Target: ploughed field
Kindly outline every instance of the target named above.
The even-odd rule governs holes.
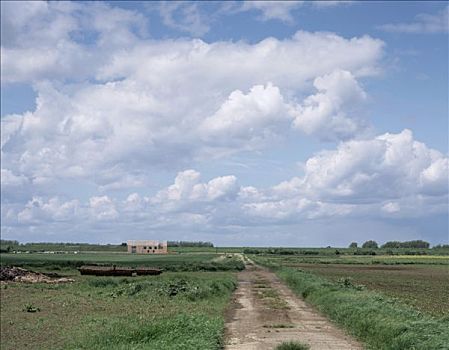
[[[449,256],[428,255],[424,256],[378,256],[306,257],[302,256],[258,255],[261,262],[308,271],[334,282],[348,282],[359,285],[371,290],[378,291],[389,297],[395,298],[423,312],[436,317],[449,316]]]
[[[377,290],[389,296],[399,299],[421,311],[437,316],[449,315],[449,266],[441,265],[356,265],[328,264],[324,265],[314,264],[299,264],[296,266],[334,281],[340,281],[346,278],[350,278],[352,283],[364,285],[369,289]]]

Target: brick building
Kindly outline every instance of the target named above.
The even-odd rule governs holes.
[[[167,246],[167,241],[143,240],[129,240],[127,243],[128,253],[141,254],[168,254]]]

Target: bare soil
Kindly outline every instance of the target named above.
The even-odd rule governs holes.
[[[285,341],[298,341],[309,345],[311,350],[335,349],[356,350],[364,348],[359,343],[347,335],[309,305],[299,298],[285,285],[281,282],[275,274],[249,262],[247,268],[238,275],[239,284],[232,303],[227,315],[226,330],[226,341],[225,350],[270,350]]]
[[[0,266],[0,282],[8,281],[28,283],[47,283],[51,284],[62,283],[67,283],[74,282],[74,279],[66,278],[53,278],[41,273],[29,271],[25,269],[18,267],[14,267]]]
[[[360,265],[352,264],[348,265],[338,264],[298,264],[295,266],[322,276],[328,279],[336,281],[342,278],[351,278],[355,284],[360,284],[365,286],[369,289],[380,292],[388,296],[393,297],[417,309],[422,312],[438,317],[445,317],[449,316],[449,269],[447,265],[415,265],[411,264],[396,266]]]

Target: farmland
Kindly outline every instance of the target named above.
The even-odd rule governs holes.
[[[131,255],[127,253],[98,253],[89,252],[76,254],[71,253],[65,254],[43,254],[39,253],[21,254],[3,254],[1,258],[1,263],[3,264],[51,270],[53,269],[74,268],[87,264],[114,264],[128,266],[136,265],[150,267],[158,267],[168,271],[209,271],[243,269],[243,264],[235,259],[215,259],[221,255],[211,253],[189,254],[157,255]]]
[[[268,255],[259,255],[256,260],[266,265],[288,267],[311,272],[335,282],[345,279],[349,279],[354,283],[395,298],[419,310],[435,316],[442,316],[449,315],[449,256],[424,255],[416,256],[339,256],[331,257],[327,256],[315,257]]]
[[[448,293],[449,277],[449,257],[445,255],[381,255],[355,256],[338,254],[334,255],[321,255],[309,257],[299,254],[259,254],[249,255],[255,261],[272,269],[299,295],[353,335],[364,342],[369,349],[446,349],[449,342],[449,297]]]
[[[74,283],[53,285],[41,283],[32,284],[2,283],[1,296],[1,329],[2,349],[20,349],[24,348],[43,349],[53,348],[70,349],[117,349],[132,345],[135,349],[152,347],[158,349],[191,349],[217,349],[223,341],[224,311],[232,292],[236,286],[235,275],[231,272],[220,272],[216,270],[237,270],[242,268],[241,261],[211,254],[201,254],[166,256],[136,256],[120,254],[85,254],[10,254],[1,256],[2,264],[19,265],[35,270],[57,273],[62,276],[76,279]],[[164,268],[166,272],[159,276],[129,278],[80,276],[74,267],[80,262],[119,263],[123,265],[156,266]],[[171,272],[174,270],[183,270],[183,272]],[[205,272],[208,268],[215,272]]]
[[[410,250],[396,249],[388,254],[380,249],[371,254],[369,250],[322,248],[292,249],[248,248],[177,247],[167,255],[135,255],[105,249],[81,251],[70,249],[62,253],[31,253],[1,254],[1,264],[73,278],[76,282],[64,284],[45,284],[1,283],[1,327],[2,349],[121,349],[125,348],[146,349],[217,349],[224,347],[226,311],[238,282],[236,273],[245,268],[238,254],[232,252],[246,252],[245,256],[262,266],[270,267],[302,299],[314,306],[335,323],[364,343],[368,349],[409,349],[411,344],[417,344],[415,349],[445,349],[441,344],[448,340],[449,291],[449,257],[447,250],[418,250],[420,255],[412,255]],[[81,276],[76,268],[85,264],[158,267],[164,270],[161,276],[121,277],[105,277]],[[285,305],[275,284],[265,288],[257,278],[253,285],[258,291],[258,303],[273,310],[264,311],[269,315],[284,310],[276,305]],[[294,335],[296,329],[287,327],[283,332]],[[263,327],[257,332],[271,332],[270,328]]]
[[[366,286],[367,289],[379,291],[389,296],[397,298],[423,312],[427,312],[432,315],[439,316],[449,315],[449,275],[448,266],[434,265],[397,265],[393,266],[365,265],[342,265],[344,264],[332,265],[299,264],[298,267],[337,282],[348,277],[355,284]]]

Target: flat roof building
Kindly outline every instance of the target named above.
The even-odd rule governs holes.
[[[127,243],[128,253],[139,254],[167,254],[168,252],[167,245],[167,241],[145,240],[128,240]]]

